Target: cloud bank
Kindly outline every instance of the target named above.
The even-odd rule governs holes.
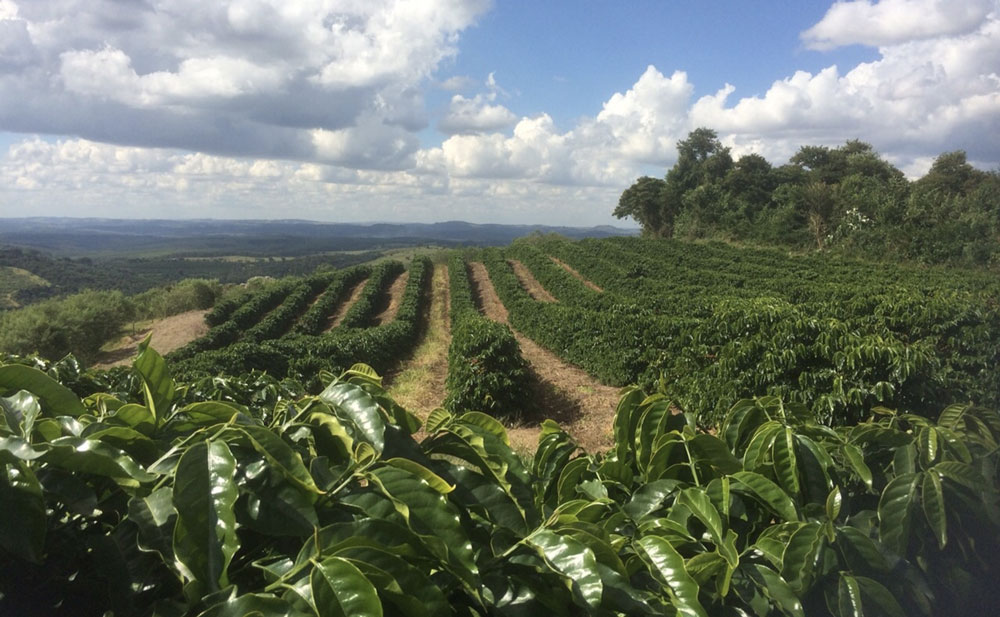
[[[297,217],[330,220],[469,220],[591,224],[608,222],[618,194],[641,174],[661,175],[676,159],[675,143],[699,125],[714,128],[737,155],[755,151],[780,164],[804,144],[838,144],[853,137],[868,141],[910,174],[923,173],[936,153],[961,147],[980,165],[996,168],[1000,153],[1000,3],[993,1],[881,0],[834,3],[820,21],[800,34],[804,45],[818,50],[857,44],[878,47],[879,59],[851,67],[830,66],[815,73],[801,71],[774,81],[762,95],[742,96],[728,83],[700,98],[688,73],[649,66],[626,92],[606,93],[599,113],[559,128],[548,113],[517,115],[517,97],[506,93],[491,73],[483,82],[445,72],[449,59],[460,53],[460,35],[490,8],[487,0],[299,0],[233,0],[209,3],[191,0],[0,0],[0,130],[27,134],[0,157],[0,216],[63,214],[133,216]],[[439,88],[455,92],[444,110],[427,111],[424,93]]]

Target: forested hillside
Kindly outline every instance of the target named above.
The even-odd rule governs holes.
[[[700,128],[678,143],[678,160],[663,179],[643,177],[624,192],[613,214],[634,219],[648,236],[686,239],[711,238],[812,250],[831,250],[880,260],[997,267],[1000,263],[1000,171],[983,172],[970,166],[963,151],[942,153],[924,176],[912,182],[868,144],[855,139],[840,147],[802,146],[786,165],[776,166],[756,153],[735,159],[711,129]]]

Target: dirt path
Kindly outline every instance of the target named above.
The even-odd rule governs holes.
[[[136,354],[137,346],[148,334],[152,333],[151,345],[159,354],[164,355],[204,335],[209,329],[204,320],[207,310],[195,310],[154,321],[134,334],[126,335],[109,350],[101,353],[93,367],[103,369],[121,365],[129,365]]]
[[[533,452],[537,446],[537,439],[540,432],[539,424],[542,418],[551,418],[560,424],[582,447],[591,452],[607,449],[612,445],[612,422],[619,397],[617,388],[603,385],[581,369],[565,362],[527,337],[512,329],[521,348],[523,356],[528,362],[537,391],[535,397],[539,404],[539,418],[524,420],[521,425],[508,428],[512,444],[519,450]],[[483,314],[489,318],[502,323],[509,323],[508,312],[497,295],[484,265],[473,261],[470,265],[470,279]]]
[[[388,290],[389,301],[386,307],[382,312],[375,316],[373,323],[376,325],[383,325],[389,323],[394,320],[399,309],[409,276],[409,272],[405,271],[399,275],[391,285]]]
[[[595,291],[603,293],[603,289],[587,279],[568,264],[553,256],[549,258],[555,263],[563,268],[574,277],[581,281],[585,286]]]
[[[507,263],[511,266],[521,285],[534,300],[552,303],[557,302],[557,299],[548,292],[537,280],[526,266],[522,262],[515,260],[507,260]]]
[[[448,367],[448,350],[451,342],[450,319],[449,275],[447,265],[435,263],[432,273],[430,301],[422,317],[426,327],[421,340],[410,358],[403,362],[399,370],[387,374],[384,381],[391,397],[405,408],[424,419],[436,408],[441,406],[446,396],[446,383]]]
[[[367,283],[368,279],[364,279],[355,285],[349,293],[347,300],[342,303],[337,308],[329,319],[327,327],[322,331],[325,333],[340,325],[350,308],[358,299]]]

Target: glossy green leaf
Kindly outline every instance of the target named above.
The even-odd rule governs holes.
[[[334,414],[321,411],[317,411],[309,414],[308,419],[309,423],[322,428],[323,435],[316,435],[317,442],[316,446],[317,450],[321,455],[328,456],[331,460],[339,462],[347,462],[351,457],[354,451],[354,441],[338,418]],[[323,440],[323,436],[328,437]]]
[[[72,391],[56,381],[45,373],[33,367],[16,364],[0,366],[0,391],[6,390],[13,391],[24,390],[30,392],[42,400],[43,411],[50,415],[61,415],[78,416],[84,414],[86,410],[80,400]]]
[[[817,574],[816,569],[819,554],[825,539],[823,526],[818,523],[806,523],[793,533],[789,539],[782,556],[781,576],[787,581],[794,590],[801,592],[808,588],[810,583]]]
[[[330,557],[316,564],[312,571],[310,578],[312,605],[318,617],[379,617],[383,615],[382,606],[375,588],[371,581],[351,562],[337,557]]]
[[[645,397],[645,393],[638,387],[633,386],[624,390],[617,405],[613,425],[613,430],[618,457],[620,461],[633,460],[635,453],[634,447],[636,428],[640,420],[639,405]]]
[[[698,599],[699,589],[698,585],[686,570],[684,559],[669,542],[659,537],[653,536],[645,536],[636,541],[636,545],[641,549],[644,560],[650,565],[653,572],[665,585],[679,614],[688,617],[707,617],[707,612]]]
[[[702,433],[697,435],[689,441],[689,446],[696,454],[697,460],[709,464],[721,474],[731,474],[742,470],[742,463],[734,456],[725,442],[712,435]]]
[[[624,506],[624,510],[637,524],[645,517],[660,508],[668,497],[677,491],[681,484],[678,480],[657,480],[644,484],[634,492],[628,502]]]
[[[438,475],[426,467],[409,459],[399,458],[391,458],[384,461],[387,464],[404,470],[410,473],[424,481],[432,488],[442,494],[448,494],[456,488]]]
[[[133,403],[129,403],[121,406],[110,417],[109,422],[120,423],[145,434],[151,434],[156,428],[156,419],[150,409],[146,406]]]
[[[81,436],[88,439],[93,439],[120,449],[139,461],[153,461],[161,455],[160,445],[142,433],[129,427],[109,425],[104,423],[95,423],[87,426]]]
[[[800,476],[800,487],[805,503],[824,503],[833,485],[827,470],[834,468],[835,463],[823,447],[808,437],[801,435],[796,435],[795,440]]]
[[[914,503],[916,488],[920,475],[915,473],[899,475],[888,483],[882,494],[878,505],[879,535],[882,542],[891,550],[897,554],[902,555],[905,551],[909,536],[911,511]]]
[[[897,600],[889,590],[880,583],[870,578],[859,576],[854,576],[855,580],[860,588],[862,597],[868,606],[877,606],[883,615],[890,617],[905,617],[905,613]]]
[[[865,461],[862,451],[857,446],[850,444],[843,445],[843,452],[846,460],[855,474],[865,483],[869,490],[873,490],[873,475],[871,470]]]
[[[677,503],[687,506],[695,517],[705,526],[714,543],[719,546],[723,541],[725,528],[721,516],[703,489],[692,487],[682,491],[677,499]]]
[[[174,383],[170,376],[168,367],[163,358],[150,345],[151,333],[137,346],[138,354],[133,363],[133,369],[138,372],[142,380],[146,404],[158,424],[166,418],[174,397]]]
[[[424,426],[425,430],[428,434],[433,434],[448,423],[453,420],[453,415],[444,408],[439,407],[433,410],[429,415]]]
[[[174,430],[180,430],[212,425],[228,423],[236,419],[238,424],[250,424],[250,418],[246,416],[240,408],[233,404],[223,401],[200,401],[188,405],[176,411],[173,421],[178,423]]]
[[[245,595],[234,596],[213,605],[204,611],[199,613],[197,617],[308,617],[304,613],[293,609],[286,601],[269,594],[243,594]]]
[[[774,472],[780,484],[789,494],[794,496],[798,494],[800,490],[798,459],[796,452],[796,445],[793,430],[786,427],[782,432],[777,433],[772,450]]]
[[[921,488],[921,496],[923,511],[927,522],[933,532],[939,547],[943,549],[947,542],[947,521],[943,489],[939,476],[933,471],[922,473]]]
[[[777,422],[772,421],[768,421],[757,428],[752,436],[748,445],[743,455],[743,468],[748,471],[756,471],[763,463],[767,455],[772,449],[777,437],[785,431],[784,427]]]
[[[767,507],[784,521],[796,521],[799,517],[795,503],[782,488],[766,477],[754,472],[742,471],[731,476],[734,481],[732,485],[732,490],[739,493],[750,495]]]
[[[217,440],[194,444],[182,455],[176,467],[173,499],[173,505],[178,514],[173,534],[173,550],[176,566],[185,579],[197,583],[203,594],[221,589],[228,584],[227,568],[239,545],[236,529],[235,505],[238,493],[235,480],[236,462],[225,441]]]
[[[544,529],[530,534],[524,541],[535,548],[553,570],[571,581],[574,594],[586,606],[594,608],[600,606],[603,590],[603,585],[597,569],[596,557],[592,551],[576,539]]]
[[[556,492],[558,504],[574,499],[577,495],[577,491],[580,486],[582,477],[587,473],[590,461],[587,457],[581,457],[572,460],[562,467],[557,483],[557,488]]]
[[[841,573],[838,583],[837,592],[837,603],[838,615],[841,617],[864,617],[864,612],[862,602],[860,586],[854,577],[845,573]]]
[[[660,434],[660,427],[663,420],[671,414],[669,400],[659,400],[645,407],[640,419],[635,437],[636,457],[642,469],[648,464],[652,451],[652,445]]]
[[[952,404],[942,411],[938,419],[938,424],[944,427],[955,429],[959,429],[964,421],[964,417],[973,406],[966,404]]]
[[[827,517],[831,521],[835,521],[839,515],[842,505],[842,494],[838,486],[834,488],[827,497],[825,508]]]
[[[34,448],[28,441],[21,437],[15,436],[4,437],[0,435],[0,463],[6,462],[13,463],[19,460],[29,461],[39,458],[45,454],[45,450]]]
[[[473,411],[463,413],[457,417],[456,421],[466,424],[470,424],[478,427],[497,437],[505,445],[510,446],[509,438],[506,430],[502,424],[494,418],[481,412]]]
[[[385,420],[382,412],[376,400],[360,386],[344,382],[338,382],[327,387],[318,397],[330,404],[339,417],[349,422],[356,432],[355,439],[364,439],[380,455],[385,446]]]
[[[985,485],[985,481],[983,477],[976,469],[969,465],[963,463],[951,461],[940,462],[931,469],[945,478],[975,491],[981,490]]]
[[[938,457],[939,445],[939,433],[934,427],[928,426],[920,429],[917,436],[917,444],[920,460],[923,467],[927,468],[934,464]]]
[[[439,615],[446,615],[451,612],[447,599],[441,590],[424,571],[413,566],[391,552],[370,547],[347,547],[339,551],[337,556],[351,561],[375,586],[384,605],[391,603],[396,610],[388,612],[404,615],[408,617],[435,617]]]
[[[889,571],[889,564],[886,558],[879,549],[879,545],[859,529],[849,526],[836,527],[836,543],[841,552],[845,555],[848,565],[857,572],[867,571],[884,572]]]
[[[155,490],[145,497],[133,497],[128,504],[128,517],[139,528],[139,546],[145,550],[150,550],[158,552],[163,560],[169,563],[172,559],[172,539],[176,510],[173,505],[173,489],[169,485]]]
[[[397,511],[406,519],[413,531],[422,536],[425,542],[435,553],[472,573],[477,570],[473,557],[473,550],[469,538],[460,524],[459,510],[425,480],[405,469],[387,466],[373,469],[370,476],[392,501]]]
[[[764,565],[753,564],[751,574],[758,576],[763,584],[762,589],[767,596],[784,614],[790,617],[805,617],[802,602],[790,586],[778,573]]]
[[[322,494],[305,465],[299,453],[294,450],[274,432],[262,426],[248,425],[231,429],[247,436],[253,448],[265,456],[269,463],[273,467],[285,477],[304,490],[318,494]]]
[[[756,428],[767,419],[762,410],[753,399],[741,399],[730,410],[723,425],[721,432],[731,452],[737,452]]]
[[[32,393],[21,390],[9,397],[0,397],[0,410],[2,414],[0,418],[13,434],[31,439],[35,421],[41,412],[41,407],[37,398]]]
[[[133,459],[122,450],[93,439],[77,437],[62,437],[51,442],[49,450],[43,458],[44,462],[75,472],[91,473],[112,478],[121,485],[127,487],[136,487],[140,484],[154,481],[158,476],[147,472]]]
[[[458,504],[471,512],[477,512],[481,516],[499,526],[514,531],[520,536],[526,535],[529,531],[524,510],[504,487],[479,473],[464,466],[455,466],[450,472],[450,476],[456,481],[457,489],[452,498]]]

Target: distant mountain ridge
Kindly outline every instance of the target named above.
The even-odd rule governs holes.
[[[281,248],[300,240],[288,254],[299,254],[310,251],[358,250],[381,244],[392,246],[432,243],[448,245],[505,245],[517,238],[537,233],[556,233],[573,239],[634,235],[639,231],[606,225],[591,227],[532,225],[480,224],[459,221],[449,221],[434,223],[330,223],[300,220],[227,220],[205,219],[181,220],[133,220],[115,219],[30,217],[0,219],[0,244],[39,249],[65,255],[77,255],[160,251],[205,254],[252,250],[250,254],[285,255]],[[257,241],[246,245],[251,237]]]

